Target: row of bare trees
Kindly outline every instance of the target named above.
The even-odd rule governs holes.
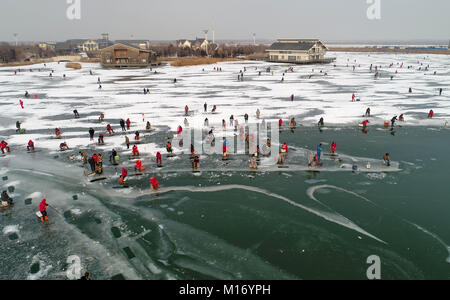
[[[5,43],[0,43],[0,63],[20,62],[29,60],[33,59],[44,58],[52,57],[56,55],[55,51],[50,49],[45,50],[41,48],[36,45],[20,45],[16,46]]]
[[[198,48],[186,48],[178,47],[173,44],[156,44],[150,46],[150,50],[156,52],[157,56],[164,57],[203,57],[208,56],[218,58],[225,58],[230,57],[245,56],[258,53],[264,53],[268,46],[263,45],[226,45],[228,44],[212,45],[208,45],[208,51]],[[37,45],[24,45],[14,46],[7,43],[0,43],[0,63],[18,62],[27,61],[33,59],[46,58],[56,56],[55,50],[50,48],[46,49],[42,49]],[[100,57],[100,51],[88,53],[88,57]]]
[[[172,44],[161,44],[159,45],[151,45],[150,50],[157,52],[157,56],[166,57],[189,57],[194,56],[199,57],[203,57],[208,55],[212,57],[221,58],[243,56],[245,56],[257,53],[264,53],[268,46],[262,45],[231,45],[221,44],[216,46],[210,45],[207,52],[205,49],[195,48],[186,48],[178,47]]]

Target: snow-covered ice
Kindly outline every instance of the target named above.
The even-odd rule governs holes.
[[[449,93],[450,75],[450,60],[444,55],[380,54],[354,53],[330,53],[338,58],[334,64],[294,66],[294,72],[286,72],[282,83],[281,78],[290,65],[248,61],[220,63],[216,65],[181,67],[164,66],[152,69],[130,69],[120,70],[102,69],[99,64],[82,63],[82,70],[65,69],[65,63],[52,63],[21,67],[22,71],[14,75],[15,68],[1,68],[0,73],[0,113],[2,129],[0,137],[8,140],[10,144],[25,147],[29,139],[33,139],[37,147],[57,150],[61,140],[52,139],[56,126],[61,128],[64,139],[70,147],[81,147],[94,142],[89,142],[88,129],[92,127],[96,128],[96,138],[99,131],[105,132],[106,125],[110,122],[116,132],[120,132],[119,120],[130,118],[133,130],[144,130],[146,121],[150,121],[154,129],[169,128],[175,131],[179,124],[184,127],[184,108],[186,104],[190,107],[189,127],[202,127],[206,116],[212,126],[219,128],[223,118],[228,123],[231,114],[243,125],[243,114],[250,114],[250,123],[262,121],[256,119],[256,108],[261,110],[261,119],[268,121],[287,120],[295,116],[297,123],[307,126],[315,125],[320,117],[324,117],[326,125],[347,125],[355,126],[360,122],[367,107],[371,108],[372,116],[371,125],[382,125],[384,121],[403,113],[406,120],[405,125],[425,125],[442,127],[450,117]],[[106,145],[99,148],[109,150],[124,143],[124,135],[105,136]],[[160,150],[155,144],[150,143],[139,146],[142,153],[154,153]],[[8,134],[15,133],[16,120],[22,121],[22,127],[28,131],[26,135]],[[374,79],[374,72],[369,71],[369,65],[382,66],[379,70],[380,78]],[[435,118],[430,120],[425,117],[431,108],[435,111]],[[237,74],[246,68],[243,82],[237,80]],[[102,111],[105,115],[105,121],[99,124],[98,117]],[[80,113],[81,119],[73,119],[74,108]],[[352,92],[362,101],[351,102]],[[205,101],[208,105],[208,114],[202,112]],[[211,114],[212,105],[217,105],[217,114]],[[143,88],[150,88],[150,95],[144,95]],[[101,78],[102,90],[98,88],[97,78]],[[24,101],[24,110],[19,106],[19,98]],[[441,86],[445,91],[440,97],[438,90]],[[25,91],[29,92],[32,97],[24,98]],[[54,69],[53,78],[49,77],[50,69]],[[213,71],[218,65],[223,72]],[[290,101],[290,94],[295,94],[294,101]],[[410,86],[414,92],[407,93]],[[271,67],[271,72],[266,72],[267,67]],[[91,69],[94,75],[88,74]]]

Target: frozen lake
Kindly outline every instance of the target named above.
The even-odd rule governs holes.
[[[263,279],[366,278],[367,257],[374,254],[381,257],[384,279],[450,279],[448,178],[450,137],[445,122],[450,119],[450,59],[446,56],[431,55],[330,53],[338,58],[334,65],[293,66],[294,72],[285,72],[291,66],[248,61],[176,68],[168,66],[142,70],[103,70],[96,64],[83,64],[82,70],[69,70],[61,63],[23,67],[15,76],[13,68],[0,68],[0,137],[9,143],[13,152],[0,158],[0,190],[8,190],[16,203],[14,207],[0,212],[0,279],[67,279],[68,258],[74,255],[80,258],[82,271],[89,270],[94,279],[122,278],[131,279]],[[281,131],[279,141],[288,143],[291,151],[283,168],[262,157],[259,171],[248,171],[248,155],[237,155],[225,163],[220,156],[202,155],[202,173],[191,173],[189,155],[178,150],[173,158],[166,158],[165,143],[184,122],[184,105],[190,107],[189,127],[207,131],[203,124],[206,116],[218,135],[234,136],[234,131],[221,131],[222,118],[228,125],[230,114],[243,125],[246,112],[251,124],[296,118],[298,127]],[[72,161],[67,157],[80,151],[105,153],[105,180],[91,183],[84,175],[85,169],[79,159]],[[134,176],[124,141],[126,133],[131,139],[137,129],[145,136],[139,148],[148,170],[143,176]],[[306,164],[306,155],[322,142],[326,153],[332,141],[337,141],[339,160],[325,155],[323,170],[309,170]],[[49,209],[51,224],[43,225],[33,216],[44,196],[57,211]],[[115,189],[122,166],[130,171],[130,189]],[[100,146],[88,139],[90,127],[105,134],[105,145]],[[58,151],[61,140],[53,139],[55,127],[61,128],[63,139],[72,149],[67,152]],[[163,187],[158,194],[148,193],[149,176],[156,176]],[[371,108],[370,124],[366,133],[357,128],[367,107]],[[403,113],[406,119],[393,129],[384,127],[383,122]],[[121,165],[113,167],[107,160],[113,147],[121,153]],[[119,124],[121,118],[131,120],[131,132],[122,133]],[[388,151],[394,163],[391,168],[382,167],[381,158]],[[164,168],[155,168],[155,151],[163,152]],[[28,139],[34,140],[38,152],[26,153]],[[26,134],[16,134],[16,120],[21,121]],[[109,137],[104,129],[109,122],[117,134]],[[322,116],[326,126],[319,131],[316,124]],[[153,131],[145,132],[146,121],[151,121]],[[238,73],[245,68],[244,81],[238,81]],[[436,113],[433,119],[426,119],[430,108]],[[79,120],[73,117],[74,108],[81,114]],[[352,103],[352,92],[361,100]],[[99,123],[99,114],[104,112],[105,120]],[[261,119],[256,119],[256,109],[261,110]],[[212,105],[217,105],[217,113],[211,114]],[[358,172],[351,172],[351,166],[357,164]],[[143,88],[150,89],[150,95],[144,95]],[[20,108],[19,99],[24,101],[24,109]],[[380,76],[374,78],[376,65]],[[207,102],[208,114],[202,109]],[[373,168],[364,169],[369,161]]]

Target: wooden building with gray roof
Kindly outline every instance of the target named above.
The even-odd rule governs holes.
[[[334,58],[325,58],[328,48],[318,39],[280,39],[271,45],[266,51],[269,54],[268,61],[273,62],[281,62],[301,64],[316,63],[328,63],[334,60]]]
[[[152,64],[152,60],[156,60],[156,56],[154,52],[149,50],[142,49],[134,46],[119,43],[105,48],[101,50],[101,61],[102,67],[109,68],[143,68],[148,66]]]

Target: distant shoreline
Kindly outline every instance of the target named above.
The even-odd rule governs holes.
[[[330,47],[329,50],[331,52],[342,52],[377,53],[391,53],[414,54],[431,54],[450,55],[450,50],[430,49],[402,49],[382,48],[378,48],[358,47]]]

